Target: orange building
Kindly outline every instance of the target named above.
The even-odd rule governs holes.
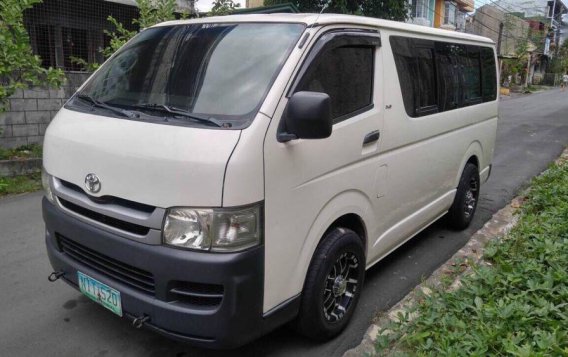
[[[466,13],[474,11],[474,0],[436,0],[435,6],[434,27],[438,28],[442,28],[450,30],[465,31],[465,21]]]

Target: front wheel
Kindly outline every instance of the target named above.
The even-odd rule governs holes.
[[[449,211],[447,216],[450,227],[457,230],[462,230],[468,227],[472,220],[478,203],[480,186],[480,179],[478,169],[474,164],[467,163],[464,169],[459,183],[454,201]]]
[[[360,237],[353,231],[343,228],[335,228],[325,236],[313,257],[307,275],[303,291],[300,311],[296,322],[296,326],[299,332],[308,337],[319,340],[325,340],[335,337],[346,327],[354,311],[360,296],[364,278],[365,266],[364,247]]]

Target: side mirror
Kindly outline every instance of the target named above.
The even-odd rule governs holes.
[[[285,142],[301,138],[306,139],[321,139],[329,137],[332,132],[331,104],[329,95],[323,93],[315,92],[301,91],[292,95],[284,112],[284,119],[278,134],[277,138],[279,142]]]

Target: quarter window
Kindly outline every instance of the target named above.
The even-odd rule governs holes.
[[[497,86],[496,71],[496,66],[494,53],[492,49],[488,48],[481,48],[482,74],[482,87],[483,101],[492,101],[496,99]]]
[[[481,100],[481,74],[480,51],[478,46],[467,46],[467,51],[462,51],[462,61],[464,64],[464,100],[466,101],[465,105],[473,104]]]
[[[322,53],[312,64],[296,88],[294,92],[303,91],[321,92],[330,95],[333,121],[337,123],[350,117],[360,110],[372,105],[372,97],[374,57],[374,47],[360,46],[347,46],[333,48]]]

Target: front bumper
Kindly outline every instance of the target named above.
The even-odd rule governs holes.
[[[263,316],[264,248],[260,246],[241,252],[224,254],[186,251],[158,245],[149,245],[122,238],[106,231],[80,221],[66,214],[44,199],[43,204],[43,214],[46,225],[46,242],[48,255],[54,270],[64,272],[63,279],[77,289],[77,275],[78,270],[121,292],[123,315],[131,319],[145,315],[151,318],[144,326],[167,336],[199,346],[213,348],[233,348],[244,344],[260,336],[291,317],[294,313],[278,314],[273,322],[268,322],[267,317]],[[86,263],[65,252],[61,244],[61,236],[88,251],[152,274],[154,282],[154,292],[144,291],[120,280],[115,279],[95,264]],[[185,282],[192,286],[222,286],[222,298],[219,304],[212,306],[180,301],[172,297],[172,287],[180,282]]]

